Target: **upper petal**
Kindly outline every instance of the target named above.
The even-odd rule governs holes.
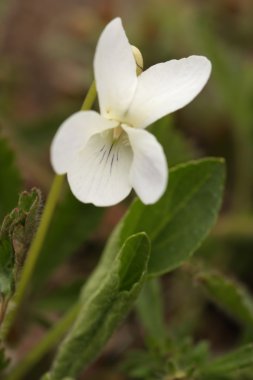
[[[129,174],[133,156],[132,150],[129,144],[124,144],[121,138],[117,141],[113,141],[112,131],[108,131],[101,134],[97,134],[91,137],[86,145],[75,157],[67,174],[70,186],[73,193],[81,202],[88,203],[92,203],[97,206],[110,206],[116,204],[125,198],[130,192],[132,187],[129,180]]]
[[[107,25],[101,35],[98,42],[95,55],[94,64],[95,77],[101,114],[105,117],[119,119],[122,114],[126,111],[133,97],[137,84],[136,65],[132,50],[127,38],[120,18],[116,18]]]
[[[166,159],[162,147],[153,135],[145,130],[141,129],[128,127],[124,125],[123,127],[127,134],[134,153],[133,161],[130,172],[130,180],[133,187],[140,199],[146,204],[151,204],[156,202],[163,194],[166,189],[168,178],[168,171]]]
[[[55,172],[58,174],[63,174],[67,172],[70,165],[79,149],[81,149],[92,135],[114,127],[116,123],[108,120],[104,118],[94,111],[79,111],[71,116],[62,123],[55,135],[51,145],[50,154],[51,163]]]
[[[136,127],[144,128],[160,118],[183,107],[195,98],[205,85],[210,75],[211,69],[211,63],[207,58],[200,56],[192,56],[178,60],[173,60],[155,65],[142,73],[138,78],[138,83],[136,91],[127,116],[127,120]]]

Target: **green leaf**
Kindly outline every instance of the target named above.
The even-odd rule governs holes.
[[[153,278],[145,282],[139,297],[136,304],[136,309],[140,320],[149,338],[157,345],[162,349],[165,345],[167,338],[167,333],[166,324],[164,318],[164,308],[161,291],[161,285],[159,279]]]
[[[129,212],[122,222],[122,228],[120,234],[121,239],[124,239],[131,234],[140,230],[145,231],[150,237],[152,244],[152,252],[149,264],[148,271],[150,275],[158,275],[172,270],[176,268],[189,258],[200,245],[216,221],[222,198],[225,173],[224,172],[224,161],[220,159],[214,159],[210,158],[179,165],[171,170],[169,185],[165,195],[156,204],[149,206],[145,206],[138,200],[133,204]]]
[[[211,380],[217,377],[222,377],[229,378],[229,375],[237,375],[236,378],[240,379],[240,372],[245,369],[253,367],[253,344],[249,344],[233,351],[218,358],[211,361],[199,371],[199,378],[202,379],[202,375],[205,379],[207,378]]]
[[[223,310],[233,318],[242,324],[247,326],[252,329],[253,327],[253,300],[250,294],[246,288],[241,284],[237,281],[231,279],[222,274],[215,271],[202,271],[196,274],[197,283],[204,289],[207,296],[214,302]]]
[[[103,209],[86,204],[83,204],[77,201],[68,189],[66,194],[62,202],[56,210],[52,220],[51,227],[48,232],[47,238],[44,245],[35,270],[34,281],[34,286],[36,287],[41,286],[54,270],[68,257],[76,251],[89,236],[97,225],[103,212]]]
[[[178,337],[171,337],[170,341],[167,342],[167,348],[165,345],[163,352],[157,350],[152,347],[148,347],[148,350],[136,351],[136,350],[128,352],[121,366],[122,370],[132,379],[155,380],[153,379],[168,380],[177,380],[181,379],[188,380],[198,379],[192,374],[195,374],[195,369],[201,366],[203,367],[209,356],[209,352],[207,344],[205,342],[193,343],[192,339],[186,338],[182,339],[178,339]]]
[[[145,233],[139,233],[128,238],[117,255],[103,281],[97,283],[96,291],[83,301],[79,315],[72,329],[64,341],[61,345],[58,353],[52,367],[49,380],[61,380],[65,377],[75,377],[83,367],[85,367],[96,358],[107,341],[117,327],[127,314],[138,295],[144,280],[147,269],[150,248],[149,241]]]
[[[216,221],[221,204],[223,192],[225,173],[224,161],[221,159],[209,158],[178,165],[171,170],[168,187],[164,195],[156,204],[147,206],[137,199],[133,203],[113,232],[106,246],[99,265],[83,292],[83,297],[94,290],[97,282],[101,281],[106,274],[120,247],[127,238],[133,234],[144,230],[150,238],[152,245],[152,249],[147,273],[151,276],[159,275],[171,271],[179,266],[186,260],[190,258],[203,241]]]
[[[2,297],[10,297],[13,293],[15,289],[15,284],[21,271],[27,252],[37,227],[42,205],[41,194],[38,189],[33,189],[29,192],[25,191],[20,194],[18,202],[18,206],[6,215],[0,228],[0,293]]]
[[[9,147],[7,142],[4,138],[0,136],[0,221],[4,217],[6,213],[14,207],[17,201],[18,195],[21,185],[21,180],[20,175],[15,165],[15,161],[13,152]]]

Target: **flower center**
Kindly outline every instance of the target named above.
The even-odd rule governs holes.
[[[118,126],[117,127],[113,129],[113,140],[118,140],[121,135],[122,135],[123,131],[122,127],[120,125]]]

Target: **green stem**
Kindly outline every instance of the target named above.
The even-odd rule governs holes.
[[[96,87],[95,82],[94,80],[90,87],[84,101],[82,105],[81,110],[86,111],[84,110],[89,110],[92,106],[96,98]]]
[[[34,269],[47,232],[57,203],[62,186],[64,176],[56,175],[53,182],[42,216],[38,229],[30,247],[28,251],[27,256],[20,280],[13,300],[14,305],[7,315],[2,327],[1,336],[2,339],[6,338],[12,325],[15,320],[24,297],[28,286],[31,280]]]
[[[80,304],[77,304],[72,307],[56,325],[46,334],[35,348],[31,350],[28,354],[6,378],[6,380],[18,380],[25,376],[31,368],[35,366],[43,357],[46,353],[52,349],[56,344],[64,335],[64,334],[73,323],[77,316],[80,308]]]
[[[0,336],[1,340],[7,337],[11,327],[16,318],[21,304],[25,295],[27,287],[30,281],[44,241],[59,197],[63,182],[64,176],[56,175],[53,182],[37,232],[29,250],[27,254],[27,257],[18,287],[13,299],[14,303],[14,307],[9,312],[5,319],[1,329]],[[89,110],[92,106],[96,98],[96,86],[94,80],[89,89],[82,106],[80,110]]]

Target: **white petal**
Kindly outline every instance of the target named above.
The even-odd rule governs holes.
[[[129,173],[133,157],[131,146],[123,143],[121,139],[113,143],[112,135],[112,131],[106,131],[105,133],[92,136],[84,148],[78,154],[72,164],[67,175],[70,186],[73,193],[81,202],[88,203],[92,203],[97,206],[108,206],[116,204],[125,198],[131,192],[131,185],[129,179]]]
[[[127,109],[133,97],[137,84],[136,65],[131,46],[128,41],[120,18],[116,18],[107,25],[101,35],[97,45],[94,64],[95,77],[101,114],[108,118],[120,119],[120,117]]]
[[[173,60],[155,65],[142,73],[138,78],[138,85],[131,105],[127,115],[128,122],[136,127],[144,128],[160,118],[185,106],[195,98],[205,85],[210,75],[211,69],[211,63],[207,58],[200,56],[193,56],[178,60]]]
[[[116,123],[108,120],[107,120],[94,111],[80,111],[71,116],[62,123],[52,141],[50,153],[51,163],[54,169],[57,174],[62,174],[66,173],[77,151],[84,146],[92,135],[114,127]]]
[[[124,125],[123,127],[128,135],[130,143],[134,153],[133,163],[130,172],[130,180],[133,187],[140,199],[146,204],[151,204],[156,202],[163,194],[166,188],[168,177],[168,169],[166,159],[161,145],[152,134],[142,129],[128,127]]]

